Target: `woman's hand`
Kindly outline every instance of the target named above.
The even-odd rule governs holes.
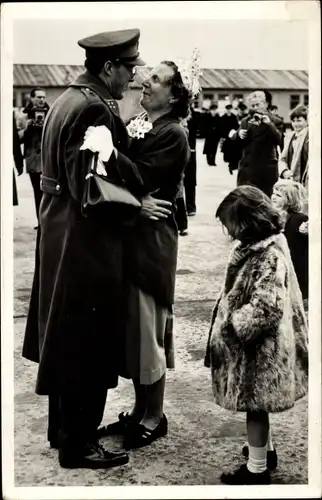
[[[299,228],[299,232],[304,235],[308,235],[309,229],[308,225],[309,221],[306,221],[301,224]]]
[[[88,149],[94,153],[99,152],[99,160],[106,162],[110,159],[110,157],[113,152],[114,148],[112,137],[110,130],[105,126],[99,126],[95,127],[93,126],[89,126],[85,133],[83,145],[80,148],[80,150],[84,150]]]
[[[157,199],[149,195],[143,197],[141,201],[142,205],[141,212],[140,211],[141,217],[156,221],[162,219],[167,219],[171,212],[172,203],[166,200]]]

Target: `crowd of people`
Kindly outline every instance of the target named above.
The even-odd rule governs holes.
[[[168,420],[163,409],[167,368],[174,368],[173,341],[173,313],[179,232],[186,235],[187,223],[181,211],[184,194],[189,216],[196,214],[196,129],[192,105],[193,87],[183,78],[178,65],[168,60],[157,65],[143,82],[141,105],[145,112],[144,117],[125,125],[119,115],[117,101],[122,98],[136,67],[145,64],[138,52],[140,32],[134,29],[94,35],[77,42],[86,51],[85,70],[51,106],[42,125],[41,145],[38,134],[32,154],[28,148],[29,126],[36,127],[37,114],[29,115],[28,127],[16,141],[23,140],[33,173],[41,173],[42,198],[39,209],[34,276],[22,356],[38,364],[36,393],[48,397],[48,440],[52,448],[57,448],[60,465],[65,468],[108,468],[126,464],[129,460],[128,451],[150,445],[168,433]],[[278,163],[281,144],[281,122],[269,108],[266,92],[258,90],[249,96],[248,106],[240,106],[238,118],[227,105],[225,115],[219,119],[215,105],[210,109],[204,150],[209,165],[214,166],[218,144],[224,138],[223,151],[232,172],[238,167],[237,187],[224,198],[216,213],[233,243],[220,293],[213,312],[204,364],[211,368],[214,402],[228,410],[246,412],[248,444],[241,450],[248,461],[236,470],[220,477],[227,484],[270,484],[270,470],[277,467],[277,453],[272,440],[268,414],[286,410],[307,393],[308,379],[307,298],[307,272],[308,220],[305,211],[307,204],[307,110],[302,107],[295,110],[291,116],[294,134],[286,143]],[[117,387],[119,376],[133,380],[134,408],[122,412],[114,423],[101,426],[108,390]],[[105,450],[99,439],[110,434],[122,435],[124,451],[116,453]],[[28,114],[46,101],[40,88],[33,94],[38,101],[26,108]],[[34,167],[40,156],[41,168]]]

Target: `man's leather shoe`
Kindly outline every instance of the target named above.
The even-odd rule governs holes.
[[[118,453],[108,452],[100,443],[97,442],[87,445],[83,453],[77,453],[60,449],[59,450],[59,462],[61,467],[71,469],[77,468],[100,469],[106,469],[127,464],[129,460],[128,454],[123,452]]]

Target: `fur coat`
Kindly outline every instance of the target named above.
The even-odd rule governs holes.
[[[294,406],[294,402],[307,393],[308,379],[308,355],[307,324],[301,294],[294,270],[285,236],[280,233],[243,248],[238,242],[231,252],[225,275],[225,282],[213,313],[212,323],[209,335],[205,365],[211,367],[214,398],[217,404],[232,411],[253,411],[262,410],[270,413],[284,411]]]

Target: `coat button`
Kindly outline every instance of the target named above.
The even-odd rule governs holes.
[[[58,183],[56,186],[56,190],[59,191],[60,190],[60,186]]]

